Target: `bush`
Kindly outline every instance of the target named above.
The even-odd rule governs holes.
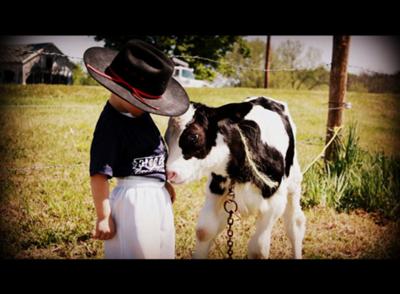
[[[400,185],[398,180],[400,175],[400,162],[398,158],[388,157],[383,153],[371,153],[363,150],[358,146],[359,139],[357,135],[357,128],[355,124],[349,126],[346,142],[340,142],[337,146],[338,150],[336,160],[329,161],[325,164],[319,163],[311,168],[304,176],[303,187],[304,195],[302,201],[303,207],[311,207],[317,205],[324,205],[335,208],[338,211],[348,211],[360,208],[370,212],[377,212],[388,218],[397,219],[400,217]]]
[[[83,69],[83,65],[79,64],[78,63],[73,71],[73,84],[76,85],[98,85],[98,84],[94,79],[90,77],[88,73],[86,73]]]

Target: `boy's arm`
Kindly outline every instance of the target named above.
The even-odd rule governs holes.
[[[167,180],[165,183],[165,186],[170,195],[171,201],[173,204],[176,198],[176,194],[174,189],[172,185]]]
[[[95,207],[97,216],[96,227],[92,234],[93,234],[93,238],[103,240],[111,239],[115,234],[115,226],[111,214],[111,209],[109,199],[109,185],[108,181],[107,176],[100,174],[96,174],[91,177],[91,189]]]

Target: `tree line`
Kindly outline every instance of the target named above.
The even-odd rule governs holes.
[[[265,42],[258,39],[249,41],[239,36],[203,36],[195,35],[147,36],[133,35],[125,36],[97,35],[94,39],[104,41],[106,47],[118,50],[130,39],[141,39],[153,44],[169,55],[200,56],[207,59],[182,58],[194,69],[196,78],[211,81],[219,74],[234,81],[234,85],[238,87],[245,87],[260,88],[264,87]],[[311,47],[306,47],[299,41],[287,40],[271,50],[269,88],[275,88],[304,89],[309,90],[329,88],[330,66],[322,63],[321,58],[322,54],[321,50]],[[393,75],[365,71],[358,74],[348,73],[348,91],[377,92],[389,92],[400,93],[400,71]],[[85,74],[80,65],[74,74],[74,84],[80,84],[91,85],[96,83]]]
[[[306,90],[321,89],[325,89],[329,88],[330,66],[321,62],[322,51],[312,47],[305,48],[303,44],[299,41],[287,40],[271,50],[270,63],[270,77],[269,86],[273,88],[306,89]],[[235,45],[232,51],[227,53],[222,60],[222,65],[219,69],[224,75],[235,79],[238,87],[247,87],[262,88],[264,84],[265,46],[265,42],[258,40],[245,41],[245,45],[248,46],[250,53],[248,57],[243,57],[239,51],[239,47]],[[371,92],[376,93],[387,92],[400,93],[400,71],[395,74],[388,74],[364,71],[358,74],[348,73],[347,91]]]

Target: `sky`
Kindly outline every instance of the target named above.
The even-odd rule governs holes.
[[[348,71],[354,73],[360,72],[359,67],[369,70],[392,74],[400,70],[400,36],[351,36],[349,55],[349,66]],[[93,36],[74,36],[70,35],[66,36],[44,36],[35,35],[31,36],[9,36],[1,42],[8,43],[20,44],[50,42],[54,43],[64,54],[74,57],[82,57],[85,50],[90,47],[97,46],[103,46],[105,42],[96,42]],[[332,36],[271,36],[271,44],[274,49],[288,39],[301,41],[305,48],[312,47],[319,49],[322,53],[321,60],[322,63],[330,63],[332,54]],[[246,39],[250,40],[259,38],[264,41],[267,36],[247,36]],[[70,59],[75,63],[80,59]]]

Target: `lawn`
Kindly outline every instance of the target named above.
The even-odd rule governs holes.
[[[32,85],[28,86],[0,86],[0,155],[2,159],[0,167],[0,220],[1,256],[8,258],[103,258],[103,243],[89,238],[96,218],[90,192],[88,169],[89,149],[95,124],[107,98],[107,91],[98,86],[75,86]],[[391,258],[400,256],[399,221],[387,220],[374,213],[357,210],[346,213],[339,213],[329,208],[318,206],[306,209],[307,227],[304,243],[304,258],[320,259],[333,258]],[[265,95],[287,102],[293,119],[297,126],[297,146],[302,169],[320,152],[324,144],[328,95],[328,91],[307,91],[229,88],[225,89],[188,89],[191,100],[216,106],[231,102],[238,102],[249,96]],[[400,96],[392,94],[374,94],[349,92],[346,99],[352,103],[352,109],[345,111],[345,125],[353,121],[358,121],[361,148],[373,152],[383,151],[388,156],[397,156],[400,145],[400,119],[399,112]],[[176,232],[176,258],[190,258],[195,241],[195,226],[197,217],[202,204],[205,179],[201,181],[176,187],[177,199],[174,205]],[[234,258],[245,258],[248,238],[254,230],[254,218],[242,219],[237,215],[234,230]],[[271,258],[290,258],[290,247],[279,220],[273,231],[271,247]],[[226,250],[226,238],[221,234],[211,248],[210,258],[224,258]],[[166,128],[167,118],[153,116],[163,134]]]

